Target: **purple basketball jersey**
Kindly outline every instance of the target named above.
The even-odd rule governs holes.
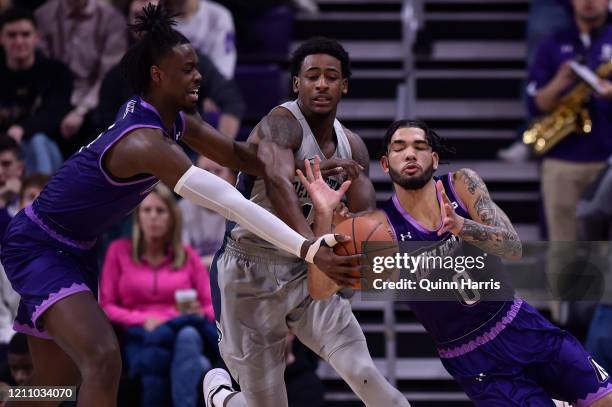
[[[57,239],[87,247],[93,246],[97,237],[113,224],[120,220],[132,211],[157,184],[158,179],[148,174],[137,175],[129,179],[115,179],[104,167],[105,153],[126,134],[138,128],[154,128],[162,130],[165,136],[177,141],[181,138],[185,127],[184,117],[181,111],[175,122],[171,134],[164,128],[160,115],[154,107],[138,96],[134,96],[121,107],[114,123],[93,141],[82,148],[66,161],[43,190],[40,195],[26,211],[27,215]]]
[[[512,307],[512,301],[482,301],[479,292],[467,290],[471,292],[456,292],[457,301],[409,301],[410,307],[417,317],[440,347],[451,348],[459,346],[495,325]],[[401,205],[395,193],[392,198],[382,207],[399,242],[411,242],[408,247],[420,247],[427,248],[428,253],[443,256],[456,256],[467,255],[476,257],[484,253],[472,245],[464,245],[461,239],[449,233],[438,236],[437,230],[428,230],[418,223]],[[443,183],[448,197],[456,213],[465,218],[470,219],[467,208],[455,193],[452,183],[452,173],[439,177],[434,177],[434,181],[440,179]],[[465,278],[486,281],[488,276],[502,268],[501,260],[497,256],[486,255],[486,270],[478,270],[469,275],[462,273]],[[440,194],[437,201],[441,202]],[[451,278],[450,274],[444,278]]]

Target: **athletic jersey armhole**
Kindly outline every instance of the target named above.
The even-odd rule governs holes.
[[[158,126],[142,124],[138,124],[131,126],[121,132],[119,136],[103,149],[98,160],[98,167],[106,180],[110,184],[114,186],[122,186],[131,185],[147,181],[155,178],[156,177],[137,175],[124,179],[118,178],[114,176],[107,171],[104,165],[104,158],[107,152],[119,141],[128,134],[133,131],[140,128],[147,128],[158,129],[163,132],[162,128]]]

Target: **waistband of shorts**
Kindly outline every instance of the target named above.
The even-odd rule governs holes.
[[[233,256],[246,260],[259,263],[295,264],[299,263],[304,261],[297,257],[290,257],[279,255],[277,251],[246,243],[237,242],[230,237],[226,237],[224,244],[224,251]]]
[[[28,205],[24,210],[26,216],[34,223],[38,226],[48,235],[55,240],[68,246],[82,250],[90,250],[95,246],[97,239],[85,241],[72,239],[63,235],[52,228],[44,221],[42,216],[36,211],[32,205]]]

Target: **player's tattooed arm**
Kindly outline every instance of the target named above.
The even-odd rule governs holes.
[[[370,157],[366,146],[362,139],[356,134],[345,128],[346,133],[351,147],[353,160],[359,164],[363,169],[353,181],[346,195],[347,199],[347,205],[350,211],[354,213],[374,210],[376,207],[376,196],[375,191],[369,176],[369,169]]]
[[[293,184],[296,170],[294,153],[302,143],[302,129],[298,122],[287,109],[277,108],[265,117],[257,126],[249,140],[258,144],[258,157],[264,167],[263,177],[267,195],[277,216],[299,233],[307,237],[313,236],[313,232],[306,220]]]
[[[453,183],[459,196],[468,207],[469,214],[473,220],[464,219],[459,235],[462,239],[473,244],[488,253],[494,254],[509,259],[519,259],[522,255],[522,246],[518,235],[508,217],[500,207],[492,201],[488,189],[480,176],[471,169],[462,169],[453,174]]]

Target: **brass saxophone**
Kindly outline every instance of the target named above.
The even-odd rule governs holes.
[[[586,104],[590,99],[592,92],[591,88],[586,82],[582,82],[577,85],[566,95],[561,100],[558,107],[553,110],[553,112],[542,118],[535,120],[523,134],[523,142],[532,148],[533,152],[537,155],[542,155],[570,134],[575,133],[587,134],[591,132],[592,128],[592,122]],[[600,78],[608,77],[612,72],[612,61],[603,63],[597,68],[596,73]]]

